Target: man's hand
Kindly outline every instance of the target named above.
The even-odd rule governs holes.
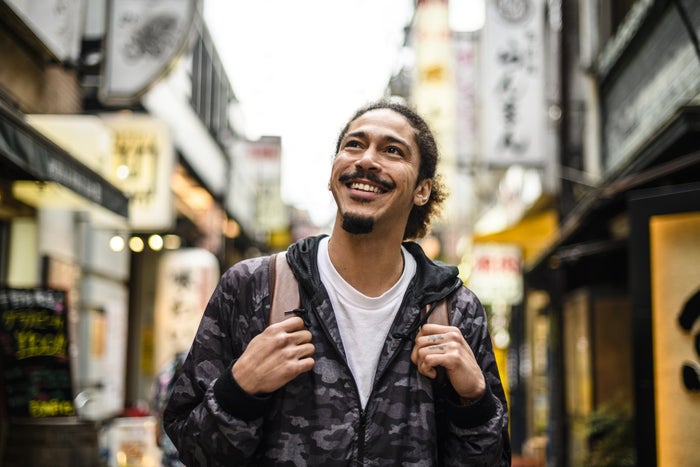
[[[311,370],[314,365],[313,355],[315,348],[311,342],[312,334],[305,328],[303,320],[299,316],[295,316],[269,326],[261,333],[252,339],[246,349],[233,366],[232,371],[233,377],[241,388],[250,394],[271,393],[283,386],[300,374]]]
[[[453,387],[465,403],[477,399],[484,393],[486,386],[483,374],[476,360],[472,350],[457,327],[434,324],[424,324],[416,336],[415,343],[411,356],[411,360],[417,367],[419,372],[429,378],[434,379],[437,375],[436,367],[440,366],[444,368]]]

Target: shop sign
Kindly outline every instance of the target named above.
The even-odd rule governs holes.
[[[162,369],[176,354],[189,349],[207,304],[218,282],[220,273],[217,259],[212,253],[201,248],[189,248],[164,253],[159,262],[155,299],[154,344],[154,362],[156,371]]]
[[[287,208],[281,198],[281,141],[279,137],[266,136],[254,141],[240,141],[235,145],[234,156],[231,173],[232,184],[236,190],[230,190],[227,201],[228,206],[234,212],[246,231],[254,233],[256,238],[260,240],[266,239],[271,231],[287,229],[289,224],[289,216]]]
[[[147,115],[133,115],[125,116],[105,114],[101,116],[103,122],[113,133],[113,141],[110,166],[108,170],[107,179],[115,186],[129,196],[129,224],[132,229],[144,231],[166,230],[172,227],[175,216],[170,185],[175,157],[170,131],[165,122]]]
[[[483,159],[493,165],[508,165],[512,164],[543,165],[545,153],[544,143],[546,118],[544,90],[546,80],[544,72],[544,0],[495,0],[487,2],[482,44],[483,76],[482,105]]]
[[[637,1],[617,34],[601,53],[600,73],[608,74],[616,64],[621,64],[613,79],[605,80],[612,83],[601,88],[603,147],[603,162],[606,173],[616,171],[628,164],[673,120],[677,118],[678,109],[693,102],[700,91],[700,67],[697,54],[698,48],[681,31],[685,30],[682,17],[675,8],[671,8],[647,21],[656,8],[655,1]],[[696,2],[687,2],[694,4],[692,21],[697,25],[700,18]],[[650,34],[638,34],[638,30],[648,22],[654,24],[648,28]],[[682,122],[679,129],[688,123]]]
[[[700,465],[700,453],[697,448],[700,443],[700,432],[697,427],[700,416],[700,351],[698,347],[700,340],[700,244],[700,210],[676,214],[653,215],[648,223],[649,237],[649,263],[651,267],[650,282],[651,314],[649,322],[652,340],[650,344],[653,351],[653,378],[655,413],[655,433],[657,445],[657,466],[679,466]]]
[[[478,136],[477,129],[477,84],[478,66],[477,62],[478,48],[477,35],[464,33],[455,35],[454,40],[454,46],[455,52],[454,63],[456,98],[456,128],[455,137],[457,166],[463,169],[469,167],[476,162]]]
[[[154,83],[165,75],[175,61],[187,47],[189,38],[194,25],[196,1],[192,0],[121,0],[108,2],[109,7],[106,36],[105,69],[100,95],[101,101],[111,104],[127,104],[137,101]]]
[[[501,303],[511,305],[522,303],[523,295],[522,260],[520,247],[514,245],[500,244],[475,244],[473,248],[472,265],[472,271],[467,285],[478,297],[483,304]]]
[[[62,61],[77,62],[79,57],[82,34],[82,24],[84,16],[86,0],[7,0],[5,1],[51,52],[55,57]]]
[[[75,415],[68,348],[68,309],[65,292],[51,289],[30,289],[0,288],[0,359],[7,414],[11,416],[36,418]]]

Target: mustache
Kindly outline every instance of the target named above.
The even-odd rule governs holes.
[[[371,172],[367,173],[358,170],[358,171],[348,174],[344,174],[339,177],[339,182],[346,183],[354,179],[360,178],[364,178],[380,186],[388,191],[395,188],[395,184],[389,181],[383,180],[377,175]]]

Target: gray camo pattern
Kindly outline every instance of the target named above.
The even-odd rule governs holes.
[[[419,268],[384,345],[371,396],[363,413],[328,297],[319,279],[315,259],[318,237],[311,237],[291,246],[288,252],[290,263],[301,284],[302,305],[315,347],[315,367],[269,397],[260,416],[248,421],[233,415],[237,410],[215,396],[214,385],[244,350],[248,342],[266,327],[269,311],[268,256],[245,260],[226,270],[208,304],[189,354],[165,412],[164,423],[167,432],[179,451],[181,460],[188,466],[417,466],[477,466],[510,465],[510,451],[507,433],[507,409],[493,354],[484,311],[476,296],[460,283],[455,285],[456,269],[432,262],[413,249]],[[444,423],[439,437],[432,381],[420,374],[410,360],[412,340],[400,334],[409,334],[419,315],[420,304],[454,290],[450,299],[453,323],[461,329],[480,363],[495,402],[496,412],[481,424],[471,428],[461,428],[450,422]],[[260,399],[245,394],[236,401],[243,405]],[[365,429],[361,428],[361,417],[366,419]]]

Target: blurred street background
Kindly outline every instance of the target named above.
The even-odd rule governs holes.
[[[280,251],[302,237],[330,232],[335,206],[326,185],[338,133],[356,108],[381,97],[408,103],[429,121],[441,147],[440,173],[451,193],[444,212],[421,243],[430,257],[459,266],[463,282],[477,293],[489,315],[491,333],[509,403],[513,466],[700,466],[700,136],[700,2],[693,0],[257,0],[0,0],[0,466],[160,466],[159,407],[178,355],[186,351],[221,273],[241,259]]]

